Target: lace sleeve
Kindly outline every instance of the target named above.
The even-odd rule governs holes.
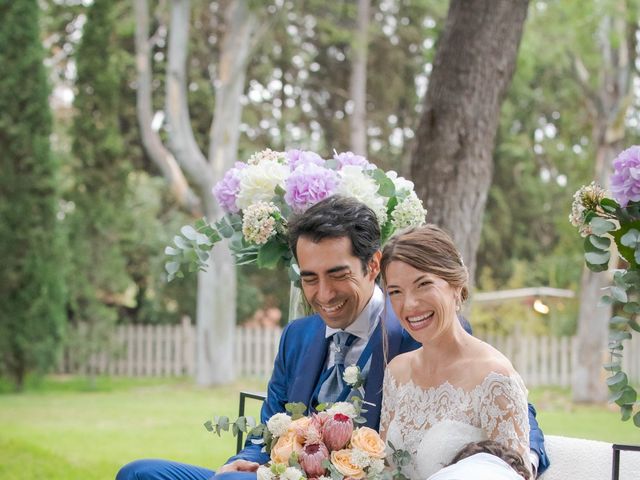
[[[490,439],[510,447],[518,452],[528,464],[529,446],[529,429],[527,395],[527,391],[522,380],[519,375],[506,376],[498,374],[491,374],[485,380],[485,386],[480,408],[480,419],[482,427]]]
[[[388,427],[393,418],[396,400],[396,395],[395,380],[390,372],[388,366],[385,370],[383,385],[383,390],[380,425],[380,434],[382,439],[386,442],[386,436]]]

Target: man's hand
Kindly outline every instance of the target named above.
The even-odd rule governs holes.
[[[246,460],[239,459],[232,462],[228,464],[224,465],[217,469],[216,474],[231,472],[254,472],[258,470],[259,464],[255,462],[246,461]]]

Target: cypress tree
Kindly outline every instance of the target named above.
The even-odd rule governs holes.
[[[0,34],[0,65],[4,66],[0,79],[0,192],[0,343],[0,365],[4,373],[10,376],[18,389],[22,389],[26,373],[35,370],[43,371],[53,364],[63,335],[65,320],[65,289],[62,281],[64,260],[63,254],[64,240],[60,223],[56,218],[59,202],[58,178],[59,166],[51,153],[49,136],[52,128],[52,119],[48,102],[49,88],[45,69],[43,65],[44,53],[39,30],[39,10],[37,0],[0,0],[0,18],[4,19]]]
[[[106,347],[113,327],[118,318],[118,306],[122,304],[125,291],[132,283],[127,273],[127,262],[123,250],[126,234],[130,227],[131,216],[125,207],[128,191],[127,179],[131,168],[124,152],[119,122],[121,70],[115,35],[114,2],[110,0],[96,0],[87,11],[87,19],[76,57],[77,71],[74,124],[72,128],[74,165],[74,187],[70,196],[76,207],[69,224],[73,257],[73,273],[69,279],[71,303],[70,310],[73,322],[82,326],[73,346],[83,364],[93,353]]]

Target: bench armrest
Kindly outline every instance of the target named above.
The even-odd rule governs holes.
[[[265,393],[261,393],[241,391],[239,399],[239,410],[238,417],[244,416],[245,412],[245,405],[246,399],[253,399],[263,401],[267,398]],[[243,444],[243,432],[239,432],[237,439],[237,444],[236,455],[242,450]]]

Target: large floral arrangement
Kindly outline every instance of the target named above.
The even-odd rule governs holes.
[[[279,265],[289,267],[293,280],[297,280],[297,274],[287,242],[287,221],[292,214],[302,212],[312,205],[334,194],[339,194],[354,197],[371,207],[375,212],[381,227],[383,243],[395,230],[424,223],[426,212],[410,181],[398,176],[396,172],[381,170],[364,157],[350,152],[336,153],[328,161],[311,151],[292,150],[285,152],[277,152],[267,149],[251,156],[247,162],[237,162],[213,188],[213,193],[225,216],[211,225],[206,219],[199,220],[195,226],[184,226],[165,251],[169,258],[165,265],[169,280],[186,272],[205,269],[212,246],[223,238],[228,238],[230,247],[238,264],[254,263],[263,268],[273,268]]]
[[[613,282],[607,294],[602,297],[601,302],[613,305],[614,315],[609,322],[609,341],[610,361],[603,367],[612,374],[606,381],[611,393],[610,400],[619,405],[623,421],[633,417],[634,425],[640,428],[640,404],[637,400],[637,394],[622,366],[623,342],[630,340],[634,331],[640,333],[640,325],[637,320],[640,309],[640,146],[634,146],[621,153],[613,162],[614,172],[611,178],[611,196],[595,182],[580,188],[575,194],[569,219],[584,238],[585,263],[594,272],[607,271],[612,255],[617,264],[621,259],[623,267],[614,269]]]
[[[207,429],[218,434],[232,426],[233,434],[248,431],[253,443],[262,444],[264,451],[270,454],[270,462],[257,468],[257,480],[300,480],[304,479],[335,480],[351,479],[406,480],[401,468],[408,462],[408,452],[391,447],[388,453],[384,442],[376,431],[366,426],[357,426],[365,421],[361,414],[363,401],[355,395],[351,401],[317,406],[317,412],[306,416],[301,415],[307,409],[302,403],[292,403],[285,406],[288,413],[276,413],[265,424],[255,425],[255,421],[249,417],[241,417],[231,424],[227,417],[217,417],[205,423]],[[393,468],[385,468],[387,453],[392,457]]]

